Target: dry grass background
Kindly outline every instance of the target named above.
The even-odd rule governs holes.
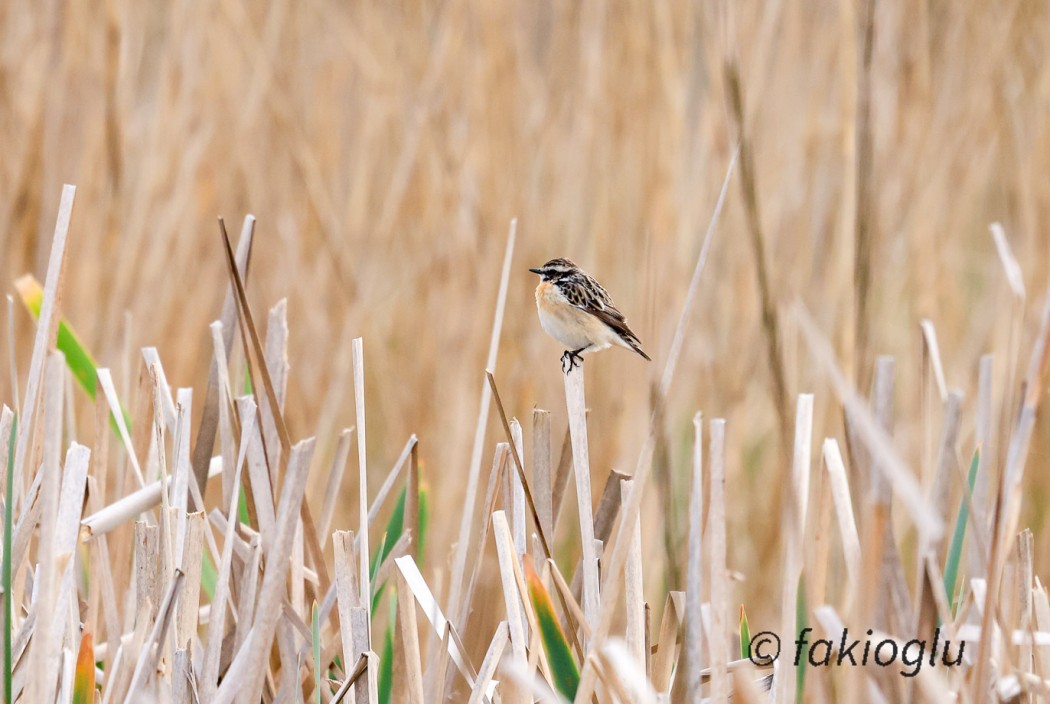
[[[364,337],[370,459],[378,483],[411,433],[417,434],[433,509],[425,571],[433,584],[443,584],[456,532],[508,222],[519,217],[519,238],[496,374],[507,409],[528,428],[534,405],[553,410],[556,443],[566,423],[557,347],[536,324],[529,267],[555,256],[570,256],[606,283],[657,364],[615,350],[588,361],[591,459],[598,491],[609,469],[632,470],[650,414],[650,388],[663,365],[702,236],[736,139],[722,70],[727,56],[739,60],[772,293],[780,310],[788,392],[816,391],[815,435],[843,437],[841,412],[810,358],[789,307],[796,298],[806,303],[848,369],[862,376],[871,356],[854,357],[857,70],[860,7],[850,2],[734,3],[731,17],[719,3],[631,2],[357,3],[223,0],[168,3],[3,3],[0,14],[0,280],[10,282],[27,270],[43,276],[61,183],[78,184],[62,312],[120,383],[144,344],[158,346],[170,383],[203,392],[211,350],[207,324],[217,317],[227,282],[214,216],[259,218],[248,293],[256,313],[288,297],[290,379],[286,412],[293,439],[318,433],[318,453],[307,496],[317,513],[336,432],[354,420],[349,339]],[[1030,301],[1018,346],[1026,361],[1049,274],[1050,73],[1041,69],[1050,40],[1050,12],[1037,2],[897,3],[878,3],[872,66],[872,270],[869,347],[897,357],[896,439],[916,468],[933,471],[923,443],[940,431],[940,411],[922,420],[920,318],[936,325],[948,383],[966,394],[959,454],[972,452],[978,357],[996,352],[996,399],[1003,393],[1011,347],[1008,287],[988,227],[1000,220],[1022,267]],[[747,603],[753,623],[772,622],[778,612],[779,490],[791,463],[780,447],[743,198],[735,180],[705,275],[666,418],[664,460],[643,507],[647,591],[681,588],[692,412],[728,418],[729,567],[744,575],[732,598]],[[1050,449],[1045,418],[1036,427],[1021,524],[1036,531],[1036,573],[1050,565],[1050,542],[1043,534],[1050,483],[1040,468]],[[357,513],[353,482],[344,482],[345,499],[334,526],[350,528]],[[17,355],[21,370],[28,363],[32,325],[19,310]],[[90,428],[92,404],[78,396],[77,417]],[[579,550],[568,531],[558,543],[564,556]],[[488,449],[502,436],[490,421]],[[4,372],[0,397],[14,397]]]

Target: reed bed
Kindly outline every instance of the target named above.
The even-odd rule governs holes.
[[[495,414],[505,437],[495,447],[483,505],[465,504],[458,601],[446,599],[419,567],[429,514],[413,435],[374,497],[369,495],[364,340],[352,340],[359,503],[356,530],[336,530],[322,540],[305,495],[317,439],[292,440],[284,416],[289,326],[282,302],[272,308],[262,340],[244,288],[255,220],[246,218],[236,255],[221,219],[221,252],[229,269],[228,306],[212,327],[213,361],[201,426],[191,429],[192,389],[169,387],[157,349],[143,348],[136,398],[125,403],[59,312],[75,187],[63,189],[44,286],[27,277],[17,287],[37,329],[20,407],[0,412],[4,491],[4,696],[7,701],[434,702],[453,697],[473,702],[592,701],[611,702],[809,700],[1013,701],[1050,694],[1050,600],[1033,567],[1034,535],[1019,528],[1025,468],[1050,356],[1050,296],[1044,307],[1018,391],[1001,396],[1018,411],[995,413],[988,382],[981,385],[981,436],[1008,438],[1002,465],[977,497],[983,447],[975,446],[967,472],[960,461],[961,392],[945,387],[933,323],[922,321],[925,360],[938,382],[943,418],[930,475],[917,478],[891,437],[893,360],[878,359],[872,400],[859,394],[840,367],[826,338],[801,303],[792,310],[812,357],[844,415],[845,457],[837,437],[824,438],[819,461],[813,457],[815,395],[797,396],[790,480],[783,494],[779,616],[774,628],[752,636],[745,605],[730,602],[727,550],[726,419],[694,417],[686,584],[664,594],[658,628],[644,587],[641,508],[665,407],[736,158],[731,159],[655,397],[649,432],[632,475],[610,472],[596,513],[593,509],[583,366],[564,375],[569,432],[558,468],[553,465],[548,411],[536,410],[529,464],[520,422],[508,418],[494,373],[487,370],[478,426]],[[464,640],[478,597],[474,590],[492,540],[504,611],[477,665]],[[90,444],[78,443],[69,410],[75,383],[95,402]],[[580,558],[559,564],[550,542],[562,521],[579,537]],[[510,226],[489,361],[495,360],[516,231]],[[912,545],[899,542],[889,520],[897,504]],[[569,473],[576,478],[577,511],[563,509]],[[338,495],[345,470],[332,466],[325,491]],[[350,428],[341,433],[336,463],[349,461]],[[916,562],[911,585],[896,566],[905,554]],[[388,501],[396,504],[384,529],[371,525]],[[858,666],[848,632],[866,633]],[[847,576],[843,589],[828,581],[835,567]],[[335,508],[327,503],[320,525],[327,533]],[[198,479],[193,458],[210,457]]]

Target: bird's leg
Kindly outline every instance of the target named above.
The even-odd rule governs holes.
[[[583,358],[582,357],[582,353],[588,348],[586,347],[575,350],[566,350],[561,357],[563,373],[568,374],[574,367],[582,367]]]

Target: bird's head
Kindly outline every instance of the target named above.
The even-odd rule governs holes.
[[[578,267],[570,260],[563,258],[557,258],[549,261],[539,268],[532,268],[528,271],[540,275],[543,281],[547,281],[556,280],[572,273],[578,271]]]

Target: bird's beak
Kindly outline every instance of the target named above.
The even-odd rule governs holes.
[[[538,275],[542,275],[542,270],[537,268],[530,268],[529,271],[533,273]]]

